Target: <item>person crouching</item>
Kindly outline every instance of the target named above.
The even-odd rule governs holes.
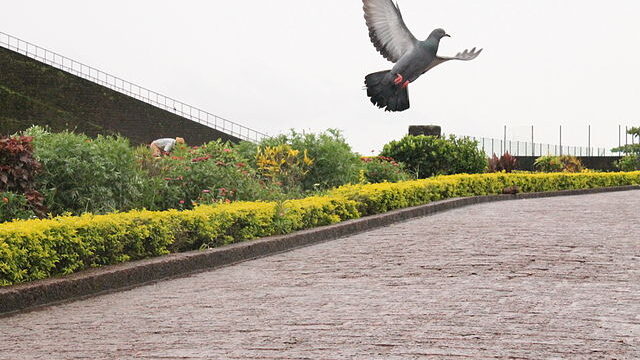
[[[185,140],[180,137],[176,137],[175,139],[171,138],[164,138],[158,139],[153,141],[150,145],[151,150],[154,157],[159,157],[164,154],[169,154],[174,148],[176,143],[180,144],[184,144]]]

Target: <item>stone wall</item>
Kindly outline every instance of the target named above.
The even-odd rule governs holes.
[[[216,139],[220,139],[238,142],[238,138],[224,133],[158,108],[138,100],[1,47],[0,48],[0,134],[11,134],[34,125],[48,126],[53,131],[72,130],[92,136],[99,134],[120,134],[130,139],[134,144],[148,143],[157,138],[181,136],[191,145],[201,144]]]
[[[615,166],[615,162],[621,159],[621,157],[577,157],[586,168],[595,170],[608,171],[617,171],[617,168]],[[527,156],[517,156],[518,163],[517,168],[519,170],[530,171],[534,171],[534,162],[539,157]]]

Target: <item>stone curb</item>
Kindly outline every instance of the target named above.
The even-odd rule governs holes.
[[[63,277],[46,279],[29,283],[0,288],[0,315],[6,315],[16,312],[58,303],[131,288],[157,281],[209,270],[318,243],[336,239],[403,221],[470,205],[496,201],[588,194],[619,191],[638,190],[640,186],[615,187],[507,195],[496,195],[449,199],[409,208],[347,221],[332,225],[301,231],[286,235],[269,237],[245,242],[205,251],[195,251],[170,255],[88,270]]]

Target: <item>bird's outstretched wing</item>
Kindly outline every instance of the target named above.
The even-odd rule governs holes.
[[[429,65],[423,72],[423,73],[444,62],[451,60],[456,60],[469,61],[474,59],[481,53],[483,49],[476,50],[476,47],[471,50],[465,50],[459,53],[452,57],[437,56]]]
[[[390,0],[363,0],[364,15],[369,32],[370,38],[377,50],[388,60],[395,63],[408,51],[412,49],[417,41],[405,24],[398,6]]]

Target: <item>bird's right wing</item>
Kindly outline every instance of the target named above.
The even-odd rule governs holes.
[[[369,32],[370,38],[377,50],[388,60],[395,63],[407,52],[413,48],[417,40],[408,29],[403,20],[399,7],[390,0],[363,0],[364,15]]]
[[[474,59],[481,53],[483,49],[476,50],[476,47],[471,50],[465,50],[459,53],[452,57],[441,56],[437,56],[429,65],[423,72],[424,73],[428,71],[438,65],[442,63],[450,60],[454,60],[469,61]]]

